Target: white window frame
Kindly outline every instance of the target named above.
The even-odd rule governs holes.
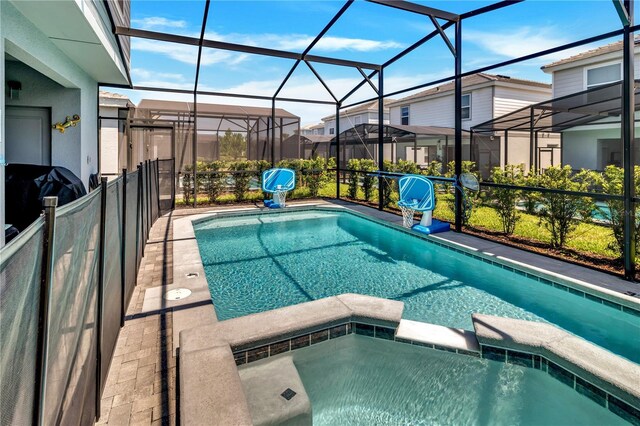
[[[330,135],[334,135],[335,133],[335,129],[336,128],[333,127],[329,128],[329,133]]]
[[[468,121],[472,119],[472,93],[470,92],[468,93],[463,93],[462,95],[463,99],[466,95],[467,96],[469,97],[469,104],[467,107],[461,106],[461,110],[467,108],[469,109],[469,117],[467,118],[462,118],[463,121]]]
[[[588,89],[600,86],[617,82],[622,80],[622,62],[618,60],[612,61],[601,63],[594,65],[584,67],[583,72],[583,84],[584,90],[588,90]],[[589,86],[588,83],[588,71],[594,69],[610,66],[615,64],[619,65],[620,73],[620,78],[617,80],[601,83]]]
[[[354,125],[357,125],[362,124],[362,116],[360,115],[358,115],[354,117]]]
[[[405,125],[409,125],[410,123],[410,105],[400,106],[400,122],[402,126],[404,116],[403,115],[403,109],[407,108],[406,109],[407,113],[406,116],[407,120],[407,124]]]

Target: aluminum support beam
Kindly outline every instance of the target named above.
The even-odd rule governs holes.
[[[384,171],[384,134],[383,136],[384,128],[384,92],[383,88],[384,78],[384,72],[382,68],[378,73],[378,147],[378,171]],[[378,209],[383,211],[384,205],[384,191],[383,186],[385,183],[384,178],[379,174],[378,181],[378,186],[379,190],[378,193],[379,197],[378,204]]]
[[[634,76],[634,35],[630,30],[630,26],[633,25],[634,0],[625,0],[624,5],[630,22],[624,26],[623,51],[623,72],[621,117],[622,123],[623,159],[624,176],[623,181],[624,203],[624,248],[623,252],[624,264],[624,275],[627,280],[633,280],[635,275],[636,240],[635,231],[635,206],[632,200],[635,196],[634,177],[634,149],[635,125],[634,121],[635,109]]]
[[[456,21],[460,20],[460,16],[456,14],[410,2],[402,0],[367,0],[367,1],[385,6],[394,8],[418,14],[447,20],[448,21]]]
[[[376,70],[380,69],[381,65],[364,62],[339,59],[313,55],[307,55],[303,58],[303,54],[292,52],[272,49],[204,39],[203,43],[203,47],[229,51],[261,55],[294,60],[306,60],[312,62],[323,63],[340,66],[353,67],[359,67],[367,69]],[[188,45],[198,46],[199,39],[198,38],[138,29],[118,26],[114,34],[127,36]]]
[[[462,69],[462,21],[455,23],[455,69],[454,92],[455,123],[454,160],[455,176],[458,180],[462,172],[462,75],[461,77]],[[462,194],[460,190],[455,190],[455,232],[462,232],[463,218],[462,214],[463,204]]]

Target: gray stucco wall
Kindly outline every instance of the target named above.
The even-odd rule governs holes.
[[[78,127],[69,130],[62,136],[58,132],[52,133],[52,159],[54,165],[61,165],[68,168],[81,178],[86,186],[90,174],[98,171],[97,138],[97,82],[72,61],[50,41],[48,37],[40,31],[8,2],[3,2],[0,26],[4,43],[3,58],[5,51],[29,67],[14,62],[7,65],[6,75],[2,82],[4,92],[4,82],[10,75],[24,84],[19,102],[12,105],[52,107],[52,123],[63,121],[67,115],[80,114],[81,121]]]

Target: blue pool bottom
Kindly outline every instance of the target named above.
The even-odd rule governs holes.
[[[633,361],[640,362],[640,318],[605,305],[541,283],[526,277],[436,245],[417,237],[346,212],[324,211],[285,211],[275,213],[213,219],[196,225],[196,236],[215,308],[219,319],[223,320],[344,293],[358,293],[402,301],[404,306],[403,318],[471,330],[471,314],[478,313],[535,321],[549,322]]]

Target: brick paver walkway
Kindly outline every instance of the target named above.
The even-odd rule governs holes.
[[[125,325],[120,332],[111,366],[108,375],[101,406],[101,416],[97,424],[122,425],[137,425],[176,424],[176,359],[173,355],[172,346],[172,312],[168,311],[146,315],[140,314],[143,304],[145,289],[153,287],[170,285],[172,281],[172,235],[171,218],[160,217],[152,228],[139,271],[137,284],[128,309]]]

